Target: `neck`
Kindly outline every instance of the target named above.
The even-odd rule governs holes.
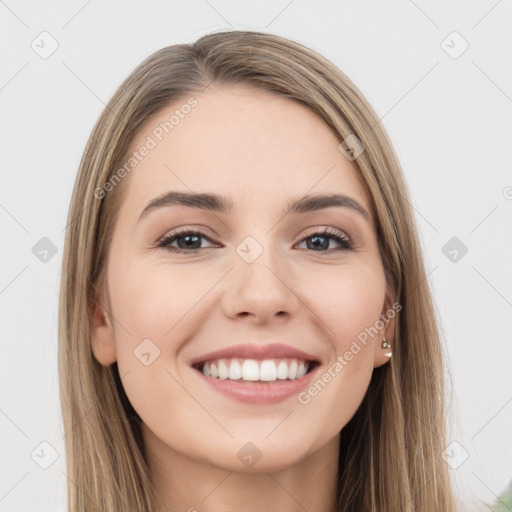
[[[143,425],[143,435],[153,483],[158,499],[158,512],[169,512],[179,510],[190,512],[240,512],[259,512],[263,510],[277,510],[284,512],[337,512],[337,502],[339,434],[329,441],[319,450],[305,457],[287,468],[274,471],[258,471],[254,468],[252,472],[241,473],[230,471],[201,460],[194,460],[162,443],[148,428]]]

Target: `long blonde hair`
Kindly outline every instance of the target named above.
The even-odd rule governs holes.
[[[388,290],[403,307],[395,323],[392,361],[375,369],[366,396],[352,419],[341,431],[338,496],[340,512],[450,512],[455,509],[448,469],[441,456],[445,445],[445,405],[442,350],[438,325],[407,190],[399,163],[389,139],[377,115],[353,83],[332,63],[303,45],[275,35],[248,31],[227,31],[207,34],[192,44],[181,44],[164,47],[143,61],[119,87],[95,124],[81,161],[70,205],[63,257],[59,312],[59,370],[67,462],[69,512],[96,510],[103,512],[136,511],[153,512],[157,510],[138,417],[123,391],[116,363],[102,367],[91,353],[90,322],[97,291],[102,286],[112,232],[123,193],[123,181],[101,199],[95,195],[122,165],[135,135],[144,122],[163,107],[204,90],[211,84],[244,83],[293,99],[320,116],[340,142],[353,133],[366,149],[354,162],[371,199]]]

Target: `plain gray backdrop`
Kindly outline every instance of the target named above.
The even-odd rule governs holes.
[[[512,341],[511,330],[512,308],[512,157],[510,152],[512,129],[512,1],[506,0],[428,2],[424,0],[346,1],[263,0],[242,2],[232,0],[154,1],[51,1],[47,2],[0,0],[0,123],[1,157],[0,222],[2,243],[0,273],[1,348],[0,429],[0,511],[64,511],[66,507],[66,477],[57,370],[57,313],[61,258],[69,200],[82,152],[94,123],[116,88],[145,57],[167,45],[193,41],[205,33],[231,28],[266,31],[293,39],[321,53],[344,71],[370,101],[393,140],[409,186],[448,355],[451,406],[449,445],[444,456],[452,471],[465,511],[487,510],[512,479]]]

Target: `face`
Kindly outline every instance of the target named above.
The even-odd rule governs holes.
[[[125,178],[123,196],[110,250],[104,290],[93,318],[92,347],[96,359],[105,366],[116,360],[127,396],[144,423],[143,431],[149,445],[161,451],[233,471],[268,471],[292,465],[331,443],[356,411],[365,394],[374,368],[389,361],[380,345],[384,335],[392,342],[392,321],[375,336],[363,336],[389,308],[370,200],[353,165],[338,149],[338,141],[321,120],[300,104],[267,92],[239,85],[218,87],[193,96],[198,103],[192,108],[181,108],[186,100],[162,110],[142,127],[132,145],[132,150],[153,146]],[[351,201],[301,203],[287,212],[288,207],[306,196],[347,196]],[[218,198],[183,204],[177,195],[160,199],[170,192],[189,194],[215,194]],[[292,360],[308,362],[309,372],[297,379]],[[261,457],[253,468],[246,455]],[[179,108],[171,130],[165,124]],[[232,354],[212,354],[222,349],[235,349]],[[214,376],[227,370],[228,379]],[[204,361],[213,376],[205,376]]]

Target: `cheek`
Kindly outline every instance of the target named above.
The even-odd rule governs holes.
[[[200,294],[201,287],[184,278],[179,266],[172,270],[168,267],[132,264],[113,269],[111,283],[112,303],[116,305],[113,314],[117,321],[116,328],[116,340],[117,362],[124,389],[132,406],[143,420],[152,430],[157,431],[168,421],[166,428],[172,428],[173,422],[169,420],[175,418],[178,410],[180,420],[187,424],[193,424],[193,418],[186,406],[190,401],[190,397],[178,383],[181,379],[177,373],[173,361],[183,341],[189,335],[184,330],[188,325],[188,313],[204,291]]]
[[[340,268],[328,275],[317,273],[311,286],[315,293],[307,295],[311,301],[309,305],[321,320],[321,325],[331,348],[330,359],[312,383],[298,398],[303,408],[304,421],[310,424],[311,429],[323,430],[323,441],[343,428],[355,414],[364,397],[371,379],[374,362],[374,352],[372,347],[378,331],[372,330],[381,315],[385,292],[385,278],[378,265],[369,267],[355,266]],[[321,429],[322,418],[330,419]]]
[[[169,346],[173,331],[178,332],[186,322],[182,323],[189,313],[193,314],[193,307],[207,291],[212,280],[211,272],[199,270],[192,275],[179,265],[172,269],[168,266],[158,265],[147,266],[133,265],[113,272],[112,288],[113,302],[117,305],[114,313],[130,333],[132,341],[148,338],[155,339],[156,344],[165,341],[165,345]],[[120,334],[124,338],[126,334],[121,328]]]
[[[333,435],[351,419],[363,399],[371,379],[374,361],[374,352],[372,347],[378,331],[374,328],[382,312],[385,293],[385,278],[381,267],[377,264],[371,265],[348,265],[344,267],[337,267],[334,272],[316,273],[310,283],[302,283],[314,293],[307,293],[309,308],[316,313],[322,330],[331,348],[330,359],[309,388],[299,395],[299,401],[310,414],[306,414],[305,422],[318,423],[320,418],[330,418],[329,433]]]
[[[345,350],[352,340],[357,338],[361,333],[375,325],[381,314],[385,295],[385,281],[383,273],[378,265],[370,266],[360,266],[352,265],[341,268],[337,268],[335,272],[321,273],[316,273],[311,283],[305,283],[306,288],[311,290],[307,295],[312,308],[321,320],[326,333],[338,352]]]
[[[208,268],[198,268],[193,273],[179,264],[173,268],[168,265],[145,265],[140,263],[116,268],[112,272],[111,289],[112,301],[115,305],[114,316],[118,321],[116,327],[116,345],[118,369],[121,376],[127,376],[122,382],[130,401],[140,416],[151,423],[155,411],[160,409],[162,403],[179,403],[186,402],[187,397],[175,379],[182,380],[180,369],[176,364],[181,347],[191,338],[202,323],[196,319],[207,301],[201,301],[216,278]]]

